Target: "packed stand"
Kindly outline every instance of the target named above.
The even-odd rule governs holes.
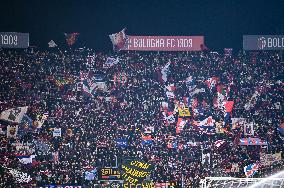
[[[69,52],[53,51],[5,51],[0,51],[1,77],[1,112],[11,108],[29,106],[25,115],[33,121],[30,129],[21,132],[19,125],[17,136],[7,137],[7,126],[12,123],[1,120],[1,166],[18,169],[31,175],[32,181],[27,185],[66,184],[89,185],[97,183],[97,177],[92,181],[86,180],[84,174],[87,168],[95,168],[116,166],[123,158],[134,157],[156,164],[150,178],[154,182],[177,182],[180,186],[183,180],[187,187],[199,187],[200,180],[209,176],[223,176],[245,177],[243,170],[245,166],[260,161],[260,154],[282,152],[283,158],[283,139],[277,129],[283,122],[283,67],[277,54],[273,52],[239,53],[231,56],[210,52],[172,53],[138,53],[122,52],[110,54],[95,53],[86,50]],[[260,166],[254,177],[264,177],[283,169],[283,159],[269,166]],[[84,91],[82,79],[96,77],[105,84],[103,89],[96,88],[91,94]],[[262,145],[239,146],[239,139],[248,137],[258,138],[268,144]],[[8,173],[1,173],[0,181],[6,187],[15,185],[17,181],[10,181],[14,178]],[[244,118],[247,124],[253,125],[250,130],[245,130],[242,125],[232,122],[232,118]],[[18,158],[22,155],[36,155],[30,164],[22,164]],[[127,140],[127,147],[117,147],[116,139]],[[224,105],[228,101],[234,101],[232,109],[229,113]],[[17,143],[29,145],[28,149],[16,149]],[[61,136],[53,136],[53,130],[61,128]],[[227,171],[233,163],[239,170]],[[189,114],[183,115],[179,112],[187,107]],[[106,67],[106,61],[115,62]]]

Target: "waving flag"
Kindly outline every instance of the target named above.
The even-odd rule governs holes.
[[[36,121],[34,121],[34,126],[39,129],[41,128],[44,123],[48,118],[49,117],[49,113],[47,112],[45,112],[45,113],[37,115]]]
[[[116,139],[116,146],[121,148],[125,148],[128,147],[128,143],[127,139]]]
[[[59,160],[59,152],[57,151],[53,152],[52,153],[52,159],[54,162],[58,162]]]
[[[195,126],[196,124],[200,130],[207,134],[215,134],[215,120],[211,117],[213,116],[209,116],[209,117],[205,119],[202,121],[198,122],[194,122]]]
[[[12,175],[15,180],[19,183],[28,183],[33,180],[32,179],[27,173],[26,173],[19,171],[15,169],[7,168],[8,169],[8,173]]]
[[[48,43],[49,48],[52,48],[57,47],[57,44],[52,40],[49,42]]]
[[[127,79],[127,74],[124,72],[118,72],[114,74],[113,80],[115,84],[120,85],[125,85],[127,83],[128,77]]]
[[[32,130],[32,124],[33,122],[31,118],[25,114],[24,115],[18,127],[18,133],[21,137],[22,136],[27,132]]]
[[[279,133],[283,136],[284,136],[284,123],[282,123],[278,128]]]
[[[65,85],[73,84],[74,83],[74,79],[73,78],[69,76],[68,78],[68,76],[60,78],[58,77],[56,78],[55,76],[51,76],[50,75],[49,80],[52,82],[58,87],[62,89],[63,89]]]
[[[169,62],[161,69],[162,79],[165,83],[167,80],[167,76],[169,69],[169,65],[170,67],[171,62]]]
[[[57,137],[57,136],[61,137],[61,128],[54,128],[53,131],[53,137]]]
[[[32,159],[35,158],[35,155],[30,155],[32,156],[17,156],[17,157],[21,163],[26,164],[32,163]]]
[[[95,168],[91,169],[87,169],[89,170],[85,171],[84,175],[85,173],[85,179],[89,181],[95,180],[94,179],[97,173],[97,169]]]
[[[171,84],[165,87],[167,98],[175,98],[175,96],[174,92],[176,88],[174,85],[175,84]]]
[[[166,116],[166,120],[170,123],[175,123],[175,118],[173,114],[173,112],[168,112],[168,114],[167,112],[168,116]]]
[[[254,175],[257,171],[259,167],[258,164],[251,164],[244,167],[244,172],[246,176],[246,177],[250,177]]]
[[[194,89],[196,87],[195,82],[192,76],[190,76],[186,78],[185,82],[187,87],[190,91]]]
[[[241,138],[239,144],[240,145],[267,145],[267,142],[262,140],[258,138],[254,138],[248,137],[250,138]]]
[[[226,110],[226,113],[231,113],[233,108],[234,102],[235,101],[226,101],[224,105]]]
[[[167,148],[171,149],[175,149],[179,146],[178,145],[176,141],[172,142],[174,141],[169,141],[167,144]]]
[[[182,117],[190,117],[191,116],[190,113],[189,108],[183,107],[185,108],[178,107],[179,116]]]
[[[106,66],[104,67],[113,67],[111,66],[115,65],[119,63],[119,58],[114,58],[108,57],[104,65]]]
[[[260,95],[260,93],[256,90],[252,96],[249,100],[248,103],[246,103],[244,107],[246,111],[247,110],[248,110],[252,108],[256,103],[256,102],[258,99]]]
[[[178,121],[176,127],[176,133],[179,134],[184,128],[187,122],[188,121],[182,118],[178,118]]]
[[[64,36],[65,34],[67,44],[70,46],[74,45],[76,41],[79,34],[80,33],[69,33],[71,34],[64,33]]]
[[[211,91],[215,86],[216,88],[217,83],[219,79],[218,77],[212,77],[208,79],[205,81],[205,82],[209,89],[210,87]]]
[[[211,162],[210,157],[211,157],[210,153],[202,153],[202,164],[210,164],[210,160]]]
[[[151,134],[155,132],[154,126],[146,126],[144,130],[144,133],[147,134]]]
[[[226,141],[224,140],[217,140],[216,142],[215,140],[215,145],[217,149],[220,149],[224,147],[222,146],[225,146]]]
[[[8,125],[7,128],[7,138],[16,138],[18,133],[18,125]]]
[[[24,115],[27,111],[28,110],[28,106],[24,106],[26,107],[18,107],[6,110],[2,112],[1,113],[0,119],[8,121],[15,123],[20,123]]]
[[[152,139],[151,135],[146,136],[142,135],[142,144],[145,145],[151,145],[153,143],[153,139]]]
[[[96,90],[98,87],[94,80],[90,78],[85,78],[82,82],[83,86],[82,88],[83,92],[92,97],[96,95]]]
[[[127,44],[127,37],[125,33],[126,28],[123,29],[123,30],[117,33],[116,33],[109,35],[111,41],[113,45],[113,50],[115,51],[119,51],[125,48]]]

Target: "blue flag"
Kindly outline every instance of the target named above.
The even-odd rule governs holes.
[[[116,146],[119,147],[124,148],[128,147],[128,143],[127,139],[116,139]]]
[[[93,170],[89,171],[85,171],[84,175],[85,173],[85,179],[89,181],[95,180],[94,179],[97,173],[97,171],[95,167]]]

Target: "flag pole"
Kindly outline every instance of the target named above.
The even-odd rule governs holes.
[[[182,172],[182,188],[184,188],[184,176]]]

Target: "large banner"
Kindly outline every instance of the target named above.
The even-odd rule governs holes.
[[[283,50],[284,48],[284,35],[244,35],[243,38],[243,50]]]
[[[204,45],[204,36],[127,36],[127,41],[123,49],[121,50],[127,50],[146,51],[201,51],[202,49],[202,45]]]
[[[151,174],[151,170],[153,169],[154,165],[150,163],[148,163],[138,159],[124,159],[120,167],[121,175],[122,177],[125,181],[126,182],[136,185],[143,182],[144,179]]]

